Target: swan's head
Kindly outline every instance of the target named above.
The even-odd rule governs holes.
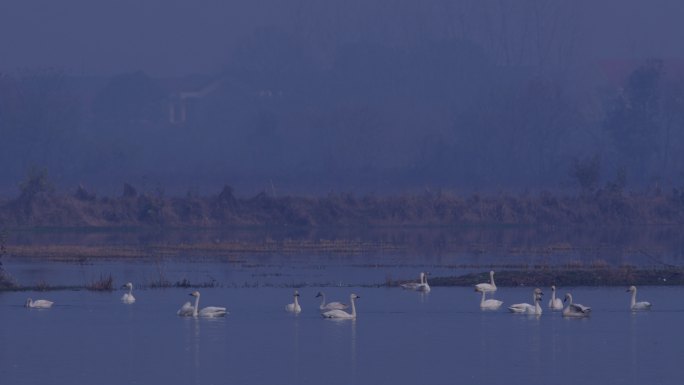
[[[319,291],[316,296],[316,298],[324,296],[323,295],[323,293]]]
[[[351,294],[350,298],[353,300],[356,299],[361,298],[361,297],[355,294]]]
[[[490,276],[494,276],[494,271],[492,270],[489,272]]]
[[[295,290],[294,295],[294,297],[299,297],[300,295],[297,290]]]
[[[564,302],[570,301],[571,304],[572,302],[572,295],[570,293],[566,293],[564,297]]]
[[[534,290],[534,294],[539,295],[537,296],[542,296],[543,294],[542,290],[539,288],[535,288]]]
[[[553,285],[551,286],[551,290],[555,292],[556,291],[556,287],[557,286]]]
[[[635,286],[631,286],[625,291],[628,292],[635,292],[637,290]]]
[[[195,291],[191,293],[188,295],[195,297],[199,297],[200,295],[201,294],[197,291]]]
[[[131,289],[133,289],[133,286],[131,282],[129,282],[127,283],[123,285],[122,284],[122,288]]]

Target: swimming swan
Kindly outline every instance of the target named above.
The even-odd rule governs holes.
[[[301,311],[301,307],[298,302],[299,293],[295,289],[294,296],[294,303],[287,304],[285,308],[288,312],[296,313],[300,313]]]
[[[129,282],[122,286],[122,288],[128,288],[128,293],[126,293],[121,297],[121,301],[126,304],[131,304],[135,302],[136,300],[132,293],[133,286],[131,282]]]
[[[355,294],[351,294],[350,297],[352,311],[353,312],[349,313],[343,310],[338,309],[332,310],[322,313],[323,318],[340,319],[355,319],[356,317],[355,299],[360,298],[361,297]]]
[[[425,273],[421,272],[419,276],[420,282],[410,282],[402,284],[401,285],[402,289],[413,290],[419,290],[419,287],[424,284]]]
[[[315,298],[322,297],[322,301],[320,306],[319,307],[320,310],[323,311],[339,309],[339,310],[346,309],[350,306],[347,306],[349,305],[338,302],[330,302],[326,304],[326,298],[324,293],[319,291]]]
[[[632,293],[630,307],[632,311],[645,310],[650,310],[651,306],[651,303],[649,302],[644,301],[640,302],[636,302],[637,287],[633,286],[629,286],[631,287],[626,291]]]
[[[502,301],[493,299],[489,299],[485,300],[485,296],[486,294],[483,290],[482,292],[482,296],[480,304],[480,308],[484,310],[495,310],[499,308],[503,303]]]
[[[475,291],[488,292],[494,292],[498,289],[497,288],[494,281],[494,271],[490,271],[490,283],[482,283],[475,285]]]
[[[526,303],[513,304],[508,308],[511,312],[523,314],[542,315],[542,309],[540,305],[542,293],[541,289],[535,288],[533,291],[533,300],[534,306]]]
[[[580,304],[574,304],[572,296],[570,293],[566,293],[564,298],[564,302],[568,302],[568,306],[564,308],[562,313],[564,317],[585,317],[590,316],[591,308]]]
[[[555,284],[551,286],[552,293],[552,297],[549,301],[548,306],[553,310],[562,310],[563,308],[563,301],[559,298],[556,297],[556,289]]]
[[[205,317],[209,318],[214,317],[223,317],[228,313],[226,307],[218,307],[210,306],[199,310],[199,304],[200,294],[197,290],[193,292],[188,295],[195,297],[195,302],[194,306],[189,306],[188,307],[189,303],[184,304],[181,308],[177,313],[179,316]],[[192,312],[190,314],[187,310],[192,308]]]
[[[427,281],[427,277],[428,273],[421,273],[422,277],[421,283],[420,283],[416,289],[418,291],[424,292],[426,293],[430,292],[431,289]]]
[[[30,298],[28,298],[25,304],[25,307],[30,308],[44,309],[51,308],[54,302],[42,299],[34,301]]]

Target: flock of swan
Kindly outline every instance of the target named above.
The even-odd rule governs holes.
[[[324,292],[318,292],[315,298],[322,297],[319,309],[322,317],[333,319],[355,319],[357,315],[354,301],[361,296],[350,294],[350,305],[339,302],[327,302]],[[556,287],[551,285],[552,297],[547,304],[552,311],[562,311],[562,315],[566,317],[586,317],[590,315],[592,308],[573,302],[572,294],[566,293],[563,301],[556,297]],[[177,316],[188,317],[204,317],[208,318],[225,316],[229,313],[225,307],[210,306],[199,309],[200,295],[199,290],[188,294],[195,298],[194,303],[186,301],[177,312]],[[484,310],[498,310],[504,303],[499,300],[486,298],[487,293],[495,293],[497,289],[494,279],[494,271],[490,271],[490,282],[475,285],[475,291],[481,293],[480,308]],[[535,288],[532,293],[532,303],[517,303],[509,306],[508,310],[513,313],[541,316],[542,312],[541,304],[543,293],[540,288]],[[404,289],[429,293],[430,287],[427,281],[427,273],[421,272],[419,276],[419,282],[411,282],[400,285]],[[636,302],[637,287],[632,286],[626,291],[631,293],[630,309],[634,311],[647,310],[651,309],[651,303],[644,301]],[[55,303],[44,299],[34,300],[28,298],[25,304],[26,308],[49,309]],[[293,302],[286,305],[285,310],[291,313],[298,314],[303,310],[299,302],[300,294],[296,289],[293,296]],[[121,287],[128,290],[120,299],[125,304],[133,304],[136,300],[133,294],[133,284],[129,282]],[[351,305],[351,312],[346,311]]]
[[[548,303],[548,307],[554,311],[562,311],[562,315],[566,317],[585,317],[589,316],[591,312],[591,308],[574,302],[571,293],[566,293],[563,300],[556,297],[556,287],[551,285],[552,297]],[[484,310],[497,310],[503,305],[503,301],[492,299],[486,299],[486,293],[493,293],[497,291],[497,287],[494,280],[494,271],[489,271],[490,282],[480,283],[475,285],[475,291],[482,293],[480,304],[480,308]],[[542,315],[542,308],[541,304],[543,293],[540,288],[535,288],[532,293],[532,304],[528,303],[517,303],[509,306],[508,310],[513,313],[535,315]],[[419,282],[414,282],[402,284],[401,287],[408,290],[413,290],[426,292],[430,292],[430,287],[427,281],[427,273],[421,272],[419,276]],[[637,287],[631,285],[627,291],[631,294],[630,310],[635,311],[650,310],[652,304],[646,301],[636,302]],[[563,306],[565,301],[568,306]]]

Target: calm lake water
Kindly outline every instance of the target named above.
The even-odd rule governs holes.
[[[428,294],[385,288],[343,287],[324,288],[329,299],[348,301],[350,292],[359,294],[357,321],[322,320],[317,310],[316,287],[300,288],[303,312],[297,316],[286,313],[283,307],[292,300],[292,288],[226,288],[203,289],[200,306],[227,306],[231,315],[220,319],[194,319],[175,316],[177,308],[190,298],[186,289],[136,290],[137,303],[125,306],[119,300],[123,292],[105,293],[82,291],[0,293],[0,383],[5,384],[432,384],[681,384],[684,377],[684,332],[684,287],[641,287],[638,296],[653,303],[653,311],[640,313],[628,312],[629,297],[624,288],[560,288],[560,294],[571,290],[576,301],[594,308],[590,319],[563,319],[559,313],[547,311],[540,318],[510,314],[503,308],[495,312],[479,311],[479,295],[468,288],[435,288]],[[531,301],[531,288],[500,288],[496,296],[507,304]],[[22,306],[27,297],[55,300],[55,306],[48,310],[27,309]],[[545,306],[551,290],[545,289]]]

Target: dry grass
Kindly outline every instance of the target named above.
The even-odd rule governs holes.
[[[114,281],[111,273],[106,275],[101,274],[99,279],[93,281],[86,285],[86,290],[97,291],[114,291]]]

